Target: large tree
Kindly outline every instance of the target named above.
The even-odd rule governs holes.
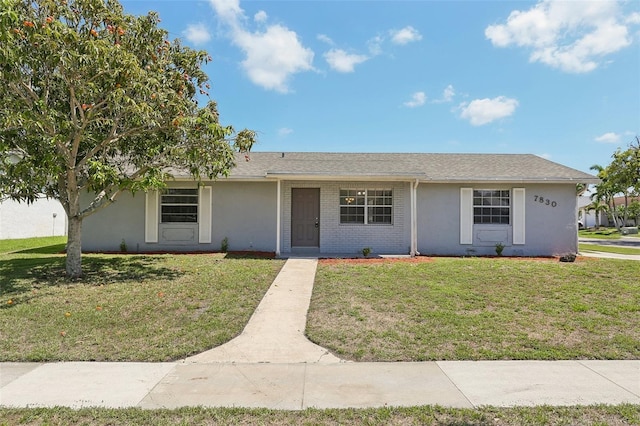
[[[111,203],[122,192],[162,188],[171,168],[188,171],[196,178],[212,178],[227,174],[234,164],[234,151],[249,151],[254,141],[255,133],[246,129],[236,133],[232,127],[220,125],[215,102],[208,99],[209,79],[200,67],[210,59],[205,51],[196,51],[181,45],[179,40],[169,41],[167,31],[158,27],[160,20],[156,13],[140,16],[127,15],[117,0],[0,0],[0,154],[0,195],[29,203],[42,194],[60,201],[68,215],[67,276],[73,279],[81,276],[81,232],[83,219]],[[91,193],[89,201],[81,204],[81,193]],[[200,106],[197,98],[205,99],[206,105]]]

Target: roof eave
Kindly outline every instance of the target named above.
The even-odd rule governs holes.
[[[497,177],[495,178],[480,177],[472,178],[448,177],[439,177],[437,178],[431,178],[421,179],[420,181],[424,183],[492,183],[515,184],[529,184],[533,183],[556,184],[576,184],[580,183],[585,184],[596,184],[600,182],[600,179],[586,178],[506,178]]]
[[[402,173],[394,174],[378,174],[374,173],[358,174],[343,174],[321,173],[306,173],[284,172],[267,172],[265,177],[268,179],[293,180],[333,181],[401,181],[405,182],[410,181],[421,180],[425,178],[425,174],[415,173],[406,174]]]

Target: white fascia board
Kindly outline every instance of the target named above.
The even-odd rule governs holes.
[[[425,175],[405,174],[390,175],[386,174],[341,175],[331,174],[303,174],[276,172],[267,172],[266,179],[291,180],[325,181],[389,181],[410,182],[414,182],[419,179]]]
[[[577,184],[581,183],[586,184],[596,184],[600,182],[599,178],[595,180],[591,179],[503,179],[497,178],[493,179],[481,178],[476,179],[472,178],[451,178],[447,179],[443,178],[438,178],[436,179],[426,179],[419,181],[422,183],[434,183],[441,184],[445,183],[476,184]]]

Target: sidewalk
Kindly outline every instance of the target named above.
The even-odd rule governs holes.
[[[54,363],[0,363],[0,405],[11,407],[111,407],[174,408],[184,406],[235,407],[262,407],[275,409],[298,410],[310,407],[332,408],[429,405],[436,404],[452,407],[535,405],[572,405],[640,403],[640,361],[448,361],[405,363],[363,363],[345,362],[304,338],[304,329],[317,260],[290,258],[265,296],[241,335],[222,346],[178,362],[160,363],[102,363],[80,362]]]

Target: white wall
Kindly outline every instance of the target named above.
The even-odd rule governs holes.
[[[41,198],[31,204],[24,202],[20,203],[10,200],[0,202],[0,239],[12,239],[53,236],[61,236],[66,235],[67,225],[67,219],[62,205],[56,200]]]

